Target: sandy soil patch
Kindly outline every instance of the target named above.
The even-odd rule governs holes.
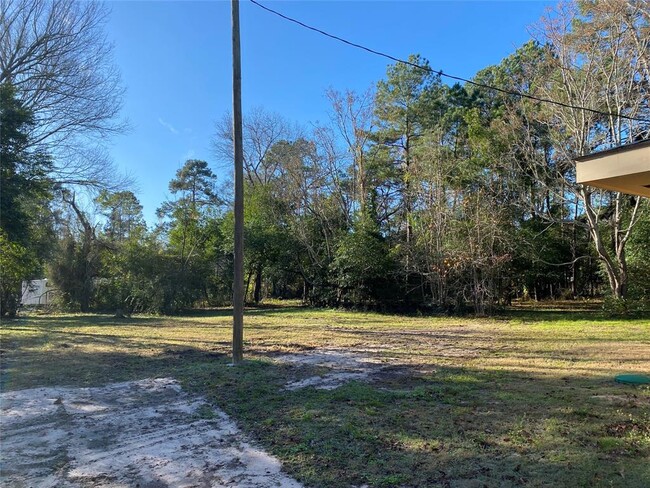
[[[352,381],[358,381],[371,382],[388,376],[401,375],[412,375],[420,373],[430,373],[432,369],[423,370],[411,367],[402,369],[395,365],[395,358],[373,356],[370,352],[379,352],[380,348],[373,351],[365,350],[358,352],[343,351],[338,349],[321,348],[294,354],[276,355],[275,360],[284,363],[289,363],[301,366],[322,367],[328,370],[322,374],[294,381],[290,381],[285,384],[285,390],[296,390],[308,387],[313,387],[317,389],[332,390]]]
[[[362,329],[354,329],[338,327],[328,327],[327,329],[335,332],[361,336],[365,339],[373,338],[379,341],[381,345],[373,346],[368,346],[366,341],[360,341],[355,350],[358,353],[371,353],[375,351],[408,350],[423,350],[429,355],[445,358],[460,358],[473,359],[494,350],[496,341],[494,337],[484,334],[480,328],[465,326],[449,327],[442,330],[420,330],[398,329],[373,331]]]
[[[286,383],[284,387],[288,390],[295,390],[308,387],[328,390],[335,389],[350,381],[370,381],[372,374],[377,372],[381,367],[377,360],[363,354],[323,348],[304,352],[297,354],[289,354],[278,356],[274,360],[284,363],[290,363],[298,365],[322,367],[327,368],[328,372],[318,376],[313,376],[303,379]]]
[[[209,405],[203,398],[185,393],[174,379],[163,378],[113,384],[95,388],[41,388],[1,393],[2,430],[0,485],[10,487],[138,487],[143,488],[182,487],[277,487],[298,488],[303,486],[282,472],[279,461],[249,443],[225,413]]]

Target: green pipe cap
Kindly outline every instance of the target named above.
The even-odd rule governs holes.
[[[650,378],[649,376],[633,374],[622,374],[624,375],[619,375],[615,377],[615,381],[619,383],[641,385],[646,384],[650,384]]]

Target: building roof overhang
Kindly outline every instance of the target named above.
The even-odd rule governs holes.
[[[613,149],[597,152],[576,158],[576,182],[603,189],[636,195],[650,197],[650,139],[639,142],[625,145]]]

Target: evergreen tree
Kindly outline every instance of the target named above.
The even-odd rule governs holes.
[[[44,244],[48,236],[47,220],[48,206],[50,198],[51,183],[47,176],[51,166],[51,159],[43,152],[34,148],[30,135],[34,125],[33,114],[16,98],[14,88],[8,82],[0,85],[0,231],[3,243],[2,249],[7,251],[3,256],[0,283],[1,302],[0,311],[1,315],[15,315],[20,300],[21,282],[32,278],[40,271],[42,262],[47,250]]]

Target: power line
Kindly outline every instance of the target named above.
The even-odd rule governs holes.
[[[250,2],[263,9],[283,19],[320,34],[355,48],[360,49],[375,55],[437,75],[483,88],[544,103],[548,103],[568,108],[581,110],[610,117],[616,117],[650,124],[650,120],[641,118],[628,116],[623,114],[616,114],[580,106],[573,105],[555,100],[540,97],[512,90],[497,87],[446,73],[441,70],[435,70],[428,66],[425,66],[395,57],[395,56],[363,46],[304,23],[298,20],[283,14],[264,5],[255,0],[250,0]]]

